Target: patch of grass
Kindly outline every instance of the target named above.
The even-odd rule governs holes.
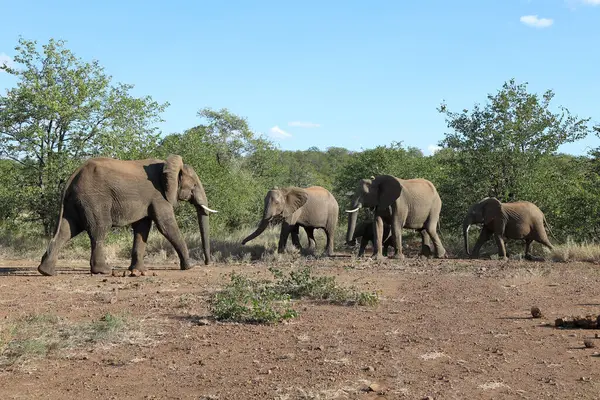
[[[277,280],[274,284],[275,288],[281,293],[288,294],[291,298],[296,299],[324,300],[334,304],[370,306],[376,305],[379,301],[379,295],[375,292],[360,292],[354,287],[345,287],[338,284],[333,276],[315,276],[311,267],[307,266],[299,270],[292,271],[286,276],[281,270],[274,268],[269,268]]]
[[[253,323],[272,323],[296,317],[298,313],[291,308],[289,295],[278,293],[268,281],[255,281],[233,272],[230,275],[230,281],[223,290],[216,293],[211,300],[210,305],[212,314],[219,320]]]
[[[334,304],[347,305],[374,306],[380,301],[378,292],[362,292],[353,287],[345,287],[340,285],[335,281],[335,277],[327,276],[314,276],[310,267],[306,267],[300,270],[292,271],[287,275],[277,268],[269,268],[276,281],[266,280],[254,280],[233,272],[229,274],[230,282],[220,291],[213,296],[210,301],[210,311],[217,320],[251,323],[274,323],[295,317],[299,314],[292,306],[291,299],[305,299],[323,301]]]
[[[589,262],[600,262],[600,244],[596,242],[590,242],[576,243],[571,240],[567,240],[567,242],[563,244],[555,246],[551,253],[552,260],[560,262],[578,261]]]
[[[107,313],[96,321],[77,323],[72,323],[49,314],[33,314],[23,317],[1,327],[0,332],[0,368],[4,367],[24,364],[33,360],[46,357],[52,352],[64,349],[83,347],[93,343],[107,342],[119,340],[129,327],[129,321],[123,316]]]

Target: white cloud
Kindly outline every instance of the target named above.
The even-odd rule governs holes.
[[[0,53],[0,66],[7,65],[5,66],[11,67],[13,63],[13,61],[11,57],[4,53]]]
[[[553,19],[547,18],[540,18],[536,15],[528,15],[524,16],[521,16],[520,19],[521,23],[522,23],[529,26],[537,28],[545,28],[550,27],[554,23]]]
[[[600,5],[600,0],[582,0],[582,2],[583,4],[595,6]]]
[[[320,124],[316,123],[309,122],[293,121],[288,123],[288,126],[294,127],[309,128],[316,128],[320,127]]]
[[[438,151],[442,149],[442,147],[435,145],[432,144],[428,146],[427,149],[430,153],[430,154],[434,154]]]
[[[277,138],[288,138],[293,136],[289,133],[285,131],[278,126],[277,125],[273,127],[272,127],[269,132],[270,132],[271,136]]]

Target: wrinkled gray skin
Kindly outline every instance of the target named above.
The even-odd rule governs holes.
[[[149,232],[153,222],[174,247],[179,257],[181,270],[192,268],[187,247],[176,222],[174,208],[178,200],[187,201],[194,205],[198,216],[204,255],[206,265],[210,262],[209,220],[208,213],[217,211],[209,209],[205,192],[197,175],[191,167],[184,164],[180,155],[170,155],[166,161],[153,159],[125,161],[108,158],[93,158],[88,160],[74,172],[67,182],[63,195],[57,230],[41,260],[38,270],[42,275],[56,275],[55,267],[60,248],[69,240],[83,231],[87,232],[91,242],[91,252],[90,265],[92,274],[110,274],[111,269],[106,262],[104,243],[107,234],[112,227],[132,226],[134,237],[130,269],[146,270],[143,259]]]
[[[403,258],[402,249],[402,228],[414,229],[420,232],[422,237],[422,247],[421,254],[427,255],[432,249],[435,256],[440,258],[444,257],[446,252],[437,233],[437,229],[442,203],[436,188],[430,181],[423,179],[417,179],[403,180],[390,175],[382,175],[369,179],[364,179],[359,182],[350,210],[345,211],[351,214],[348,219],[347,242],[351,241],[356,225],[359,209],[363,207],[374,207],[374,258],[382,258],[383,231],[384,223],[390,224],[396,250],[392,258]]]
[[[256,230],[241,242],[245,244],[258,236],[273,222],[281,221],[281,230],[278,248],[278,253],[284,253],[290,232],[295,246],[299,247],[298,232],[300,226],[304,227],[309,238],[309,246],[314,246],[313,230],[319,228],[324,229],[327,237],[326,252],[329,256],[333,256],[335,231],[337,225],[339,209],[337,201],[329,191],[319,186],[312,186],[307,188],[290,187],[270,190],[265,197],[263,216]]]
[[[497,198],[486,198],[481,201],[472,205],[469,209],[463,221],[463,233],[466,253],[473,258],[477,258],[482,245],[493,236],[498,247],[498,254],[501,259],[507,259],[504,237],[511,239],[525,240],[525,257],[531,260],[531,243],[536,241],[551,249],[554,248],[548,239],[544,225],[545,217],[541,210],[531,202],[523,201],[507,203],[501,203]],[[468,230],[472,224],[484,224],[471,255],[468,242]]]
[[[373,221],[367,221],[357,224],[352,240],[346,244],[351,246],[355,246],[357,238],[361,238],[358,256],[359,257],[363,256],[366,247],[370,241],[373,241],[374,234]],[[390,246],[394,247],[394,238],[390,235],[391,231],[391,225],[384,223],[382,252],[384,257],[388,255],[388,247]],[[396,252],[397,249],[393,248]]]

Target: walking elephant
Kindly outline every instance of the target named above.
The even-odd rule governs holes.
[[[422,237],[422,254],[427,254],[429,249],[438,258],[444,257],[446,252],[437,233],[437,229],[442,203],[436,188],[430,181],[423,179],[415,179],[403,180],[390,175],[379,175],[379,176],[361,180],[356,190],[352,204],[352,209],[345,211],[351,214],[348,219],[347,242],[351,241],[355,230],[359,209],[363,207],[374,207],[374,258],[381,258],[382,250],[384,223],[390,224],[396,250],[393,258],[403,258],[402,249],[402,228],[414,229],[420,232]]]
[[[361,239],[358,255],[358,257],[363,256],[366,247],[370,241],[374,242],[374,227],[373,221],[365,221],[357,224],[352,240],[346,244],[353,246],[356,244],[356,239],[360,237]],[[390,235],[391,231],[391,226],[384,222],[383,233],[383,241],[382,250],[383,256],[387,256],[389,246],[393,247],[395,252],[398,251],[396,250],[393,237]]]
[[[106,264],[104,245],[105,238],[111,228],[132,225],[134,238],[129,269],[146,270],[143,259],[149,232],[153,222],[174,247],[179,257],[181,270],[193,267],[190,261],[187,246],[181,234],[175,218],[174,207],[179,200],[189,202],[195,206],[197,213],[201,235],[205,265],[210,263],[209,223],[208,214],[216,211],[208,208],[207,198],[203,186],[193,168],[184,164],[180,155],[170,155],[166,161],[154,159],[126,161],[108,158],[93,158],[88,160],[78,168],[68,180],[62,195],[61,207],[56,232],[50,242],[38,268],[39,272],[44,275],[56,275],[55,267],[60,248],[69,240],[83,231],[87,232],[91,242],[91,252],[90,265],[92,274],[102,274],[111,273],[111,268]]]
[[[307,188],[289,187],[272,189],[265,195],[263,216],[256,230],[241,242],[245,244],[258,236],[273,222],[281,222],[281,229],[278,250],[279,254],[284,252],[290,232],[295,245],[299,247],[299,239],[296,244],[299,227],[304,227],[309,238],[309,243],[314,242],[313,230],[320,228],[325,230],[327,238],[326,251],[327,255],[332,256],[334,249],[334,239],[338,218],[339,209],[337,201],[329,191],[319,186],[312,186]]]
[[[463,233],[466,253],[473,258],[477,258],[482,245],[493,236],[497,242],[499,258],[507,259],[504,237],[511,239],[525,240],[525,257],[531,260],[531,245],[534,240],[552,249],[553,245],[549,242],[544,225],[545,217],[541,210],[533,203],[526,201],[522,201],[507,203],[502,203],[497,199],[488,197],[470,207],[463,221]],[[468,232],[471,224],[484,224],[481,232],[471,254],[469,250],[468,237]]]

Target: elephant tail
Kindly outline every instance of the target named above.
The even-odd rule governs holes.
[[[543,222],[551,236],[555,241],[558,241],[553,232],[551,228],[551,227],[547,221],[547,220],[544,214],[543,218]]]

